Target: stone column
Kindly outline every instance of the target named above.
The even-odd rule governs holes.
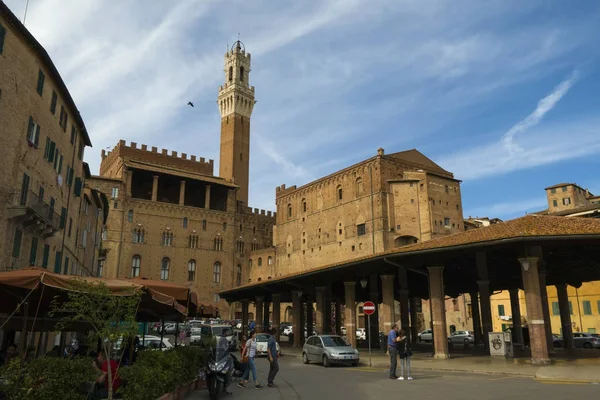
[[[186,181],[181,179],[180,184],[179,203],[181,206],[185,205],[185,189]]]
[[[248,334],[249,314],[249,300],[245,299],[241,301],[242,307],[242,334],[247,336]]]
[[[325,295],[326,287],[315,287],[316,311],[316,331],[320,334],[324,334],[329,333],[325,329],[325,312],[326,302]]]
[[[555,353],[553,345],[553,341],[551,321],[549,307],[548,297],[546,283],[546,275],[547,277],[546,270],[540,269],[538,275],[539,273],[540,285],[540,291],[542,307],[543,318],[545,322],[544,326],[546,331],[546,337],[548,348],[548,353]]]
[[[280,294],[272,294],[272,317],[273,327],[276,331],[275,337],[278,342],[280,339],[280,315],[281,311],[280,300]]]
[[[563,346],[564,350],[572,350],[574,346],[572,327],[570,311],[567,288],[567,284],[560,284],[556,285],[560,314],[561,324],[562,328]]]
[[[542,303],[540,287],[540,282],[538,270],[538,263],[539,259],[536,257],[519,258],[522,268],[522,276],[526,300],[526,306],[529,323],[529,329],[531,356],[532,364],[539,365],[547,365],[551,363],[548,354],[548,349],[546,337],[545,322],[543,318]]]
[[[157,201],[158,185],[159,176],[155,175],[153,177],[152,196],[152,201]]]
[[[480,318],[478,292],[470,292],[471,306],[471,311],[473,322],[473,327],[475,344],[478,345],[482,343],[482,338],[481,323]]]
[[[306,337],[305,339],[313,335],[314,327],[314,309],[312,295],[311,296],[307,296],[306,307]],[[301,328],[304,329],[304,327]]]
[[[381,275],[382,287],[382,315],[384,330],[384,334],[388,334],[390,332],[391,328],[396,321],[394,299],[394,287],[395,275]]]
[[[356,340],[356,322],[357,318],[356,313],[356,284],[355,280],[350,282],[344,282],[345,290],[345,320],[346,336],[351,345],[356,348],[357,343]]]
[[[126,171],[127,176],[126,185],[126,195],[129,197],[131,197],[132,187],[132,179],[133,171],[129,170]]]
[[[335,304],[335,331],[337,335],[342,335],[341,323],[342,321],[341,304],[342,306],[341,299],[337,297]]]
[[[210,197],[211,187],[210,185],[206,185],[205,188],[205,203],[204,208],[206,209],[210,209]]]
[[[432,266],[427,268],[429,273],[429,280],[430,300],[433,329],[434,353],[434,359],[449,359],[446,321],[445,300],[443,277],[443,266]]]
[[[512,330],[514,331],[513,340],[514,341],[513,345],[517,345],[524,349],[524,345],[523,330],[521,320],[520,306],[519,293],[519,288],[513,288],[509,289],[511,308],[511,314],[512,318],[513,326]]]
[[[489,350],[489,337],[488,333],[493,331],[493,327],[492,318],[489,285],[489,281],[476,281],[479,287],[479,291],[481,307],[481,315],[483,330],[483,336],[482,338],[486,351]]]
[[[418,310],[420,305],[422,301],[421,298],[415,297],[410,298],[410,324],[411,338],[413,342],[417,341],[419,328],[418,323]]]
[[[268,332],[269,330],[269,326],[271,321],[270,318],[270,305],[268,301],[264,302],[263,322],[263,328],[262,332]]]
[[[255,328],[256,332],[264,332],[263,327],[263,323],[264,297],[262,296],[256,296],[255,303],[256,314],[255,317]]]
[[[293,347],[302,347],[301,336],[301,331],[303,330],[303,326],[301,324],[302,305],[300,299],[300,295],[299,291],[292,291],[292,313],[293,337]]]

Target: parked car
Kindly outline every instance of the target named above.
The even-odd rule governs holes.
[[[155,350],[159,350],[165,351],[173,348],[174,346],[170,342],[168,338],[163,338],[162,343],[159,336],[147,335],[142,339],[142,337],[138,335],[140,341],[138,346],[142,347],[146,349]]]
[[[267,345],[270,335],[266,334],[258,334],[256,335],[257,347],[257,356],[264,355],[268,355],[267,350]],[[279,343],[276,343],[276,347],[278,355],[280,352],[280,348]]]
[[[579,332],[574,332],[573,335],[574,348],[595,349],[600,349],[600,334],[589,333]],[[556,348],[563,348],[563,337],[557,337],[553,335],[553,346]]]
[[[287,336],[288,336],[293,333],[293,327],[294,326],[290,325],[283,328],[282,335]]]
[[[473,344],[475,341],[473,332],[469,331],[456,331],[448,337],[448,342],[453,345],[457,344],[468,345]]]
[[[358,350],[352,347],[348,341],[341,336],[333,335],[317,335],[309,337],[303,347],[302,356],[304,365],[313,362],[321,363],[327,368],[333,364],[339,364],[357,366],[360,358]]]
[[[217,341],[223,336],[223,330],[228,329],[228,335],[226,336],[229,346],[229,351],[234,353],[237,349],[237,340],[235,335],[231,326],[228,325],[205,324],[201,325],[197,325],[191,328],[190,343],[199,343],[206,346],[212,345],[213,339]]]
[[[418,333],[418,341],[421,342],[432,342],[433,340],[433,333],[432,329],[428,329]]]

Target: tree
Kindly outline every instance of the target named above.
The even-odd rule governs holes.
[[[135,319],[138,307],[143,293],[139,287],[132,286],[129,290],[121,291],[117,294],[113,294],[108,286],[103,282],[90,282],[80,279],[74,282],[72,290],[68,292],[68,297],[66,301],[56,297],[52,303],[50,316],[58,315],[62,317],[57,327],[57,331],[63,331],[71,325],[78,322],[88,323],[91,328],[88,339],[95,342],[100,341],[107,359],[111,361],[113,346],[118,339],[132,337],[137,334],[137,324]],[[109,361],[107,370],[108,378],[108,399],[113,400],[113,372]]]

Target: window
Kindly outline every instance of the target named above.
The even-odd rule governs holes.
[[[183,228],[187,228],[188,226],[188,218],[186,217],[184,217],[182,222],[183,226]]]
[[[552,194],[555,194],[556,192],[556,188],[552,188],[551,191]]]
[[[450,226],[450,218],[445,217],[444,220],[444,226],[447,228],[451,227]]]
[[[12,254],[12,258],[18,259],[20,255],[21,245],[23,233],[23,231],[19,229],[16,229],[14,235]]]
[[[220,302],[220,298],[219,294],[215,293],[213,296],[213,301],[214,303],[218,303]]]
[[[445,185],[445,193],[449,193],[449,189],[448,185]]]
[[[104,264],[104,260],[103,260],[99,262],[98,267],[97,275],[98,277],[102,277],[103,275]]]
[[[68,121],[68,115],[64,107],[64,106],[61,105],[61,109],[59,119],[59,125],[64,129],[62,130],[66,132],[66,129]]]
[[[83,158],[85,147],[85,145],[81,139],[79,141],[78,155],[78,159],[80,160],[84,159]]]
[[[207,227],[207,220],[203,220],[202,223],[202,230],[205,231],[206,231]]]
[[[229,68],[229,69],[228,79],[231,83],[233,79],[233,68],[231,65]]]
[[[0,54],[2,54],[5,40],[5,35],[6,31],[4,27],[0,24]]]
[[[29,190],[30,178],[28,174],[24,173],[23,175],[21,191],[20,195],[19,202],[20,205],[24,205],[26,204]]]
[[[134,211],[133,210],[129,210],[128,213],[128,217],[127,215],[128,222],[133,222],[134,215]]]
[[[560,189],[562,189],[562,192],[566,192],[567,191],[567,187],[565,186],[564,186]]]
[[[289,220],[292,216],[292,206],[293,205],[289,204],[287,206],[287,216]]]
[[[337,188],[337,200],[340,201],[343,199],[343,190],[341,185],[338,185]]]
[[[41,96],[43,95],[43,91],[45,79],[45,75],[41,69],[40,69],[38,73],[38,78],[36,92]]]
[[[556,315],[560,315],[560,310],[559,303],[557,302],[552,302],[552,314],[556,316]]]
[[[30,144],[37,148],[38,148],[39,144],[40,131],[41,129],[39,125],[35,123],[32,117],[30,115],[29,120],[27,132],[27,139]]]
[[[88,214],[90,203],[86,197],[84,201],[84,204],[83,211],[85,215],[89,215]]]
[[[161,239],[162,239],[162,245],[165,246],[172,246],[173,244],[173,233],[170,228],[168,228],[164,231],[163,231]]]
[[[363,181],[360,177],[356,179],[355,186],[355,193],[357,197],[363,194]]]
[[[236,280],[237,286],[240,286],[242,283],[242,267],[239,263],[236,268]]]
[[[85,228],[83,231],[82,229],[82,236],[81,245],[84,249],[85,248],[87,243],[87,238],[88,232]]]
[[[47,268],[49,260],[50,245],[44,245],[43,254],[42,264],[42,268]]]
[[[571,200],[568,196],[567,198],[563,198],[562,203],[563,201],[563,205],[569,205],[571,204]]]
[[[64,267],[63,270],[63,274],[65,274],[65,275],[69,273],[69,258],[67,257],[65,257]],[[72,271],[73,274],[76,274],[76,264],[77,263],[73,262],[73,266]]]
[[[366,234],[366,224],[364,223],[357,225],[357,236],[361,236]]]
[[[227,224],[225,221],[222,225],[222,229],[224,233],[227,229]]]
[[[267,265],[271,266],[272,264],[272,256],[268,256],[267,261]]]
[[[117,199],[118,197],[119,192],[119,188],[117,187],[113,187],[111,193],[111,198],[113,199]]]
[[[556,207],[557,207],[558,203],[557,205],[557,200],[553,200],[553,206]]]
[[[133,240],[131,240],[135,243],[143,243],[144,241],[145,231],[143,227],[139,226],[138,226],[134,229],[133,234]],[[104,233],[106,233],[106,228],[104,228],[103,235],[103,239],[104,237]]]
[[[66,225],[67,209],[64,207],[62,207],[61,212],[59,223],[59,227],[60,229],[64,229]]]
[[[499,305],[498,306],[498,315],[501,316],[505,316],[505,306],[501,304]]]
[[[140,276],[141,258],[139,255],[135,255],[132,257],[131,270],[131,277],[136,277]]]
[[[260,256],[257,261],[257,266],[260,267],[262,266],[262,259]]]
[[[51,220],[53,218],[55,202],[55,198],[51,197],[50,200],[50,206],[48,210],[48,216]]]
[[[188,263],[188,281],[195,281],[196,263],[196,261],[194,260],[190,260]]]
[[[198,248],[198,244],[199,240],[198,236],[194,231],[193,233],[189,235],[188,244],[189,244],[189,248],[195,249]]]
[[[243,66],[240,66],[240,79],[239,77],[240,82],[243,82],[244,80],[244,73],[245,71]]]
[[[72,125],[70,140],[70,143],[73,145],[75,143],[76,133],[76,129],[74,125]]]
[[[216,251],[222,251],[223,249],[223,241],[220,235],[218,235],[214,240],[214,245],[213,249]]]
[[[168,257],[164,257],[162,260],[161,265],[161,280],[168,280],[169,278],[169,274],[170,260]]]
[[[55,262],[54,271],[55,273],[59,273],[61,272],[62,258],[62,253],[58,251],[56,251],[55,256]]]
[[[598,314],[600,314],[600,300],[598,300],[597,303]]]
[[[244,249],[245,245],[244,241],[240,240],[238,240],[237,243],[237,252],[241,254],[245,253],[244,252]]]
[[[306,199],[302,199],[302,211],[305,212],[307,211],[307,206]]]
[[[82,182],[81,178],[77,177],[76,179],[75,177],[74,190],[74,194],[76,197],[80,197],[81,195],[82,186]]]
[[[54,116],[56,112],[57,100],[57,94],[53,89],[52,94],[50,108],[51,113],[52,113]]]
[[[583,302],[583,314],[586,315],[592,315],[591,301],[585,300]]]
[[[249,259],[248,262],[248,268],[251,269],[252,267],[252,263],[253,265],[252,259]],[[600,307],[600,303],[599,301],[599,305]]]
[[[217,261],[217,262],[214,263],[213,268],[213,283],[220,283],[221,279],[221,263]]]

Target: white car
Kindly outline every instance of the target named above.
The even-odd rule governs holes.
[[[141,335],[137,337],[141,340],[139,345],[147,349],[154,350],[159,350],[165,351],[173,348],[174,347],[170,342],[168,338],[163,338],[161,346],[160,336],[147,335],[142,339]]]
[[[282,335],[287,336],[288,336],[293,333],[293,328],[292,326],[288,326],[283,329]]]
[[[264,334],[258,334],[256,335],[257,347],[257,356],[262,355],[268,355],[267,350],[267,345],[270,335]],[[277,354],[278,353],[280,353],[280,348],[279,343],[276,343]]]
[[[432,329],[427,329],[418,334],[418,341],[421,342],[432,342],[433,340],[433,333]]]

